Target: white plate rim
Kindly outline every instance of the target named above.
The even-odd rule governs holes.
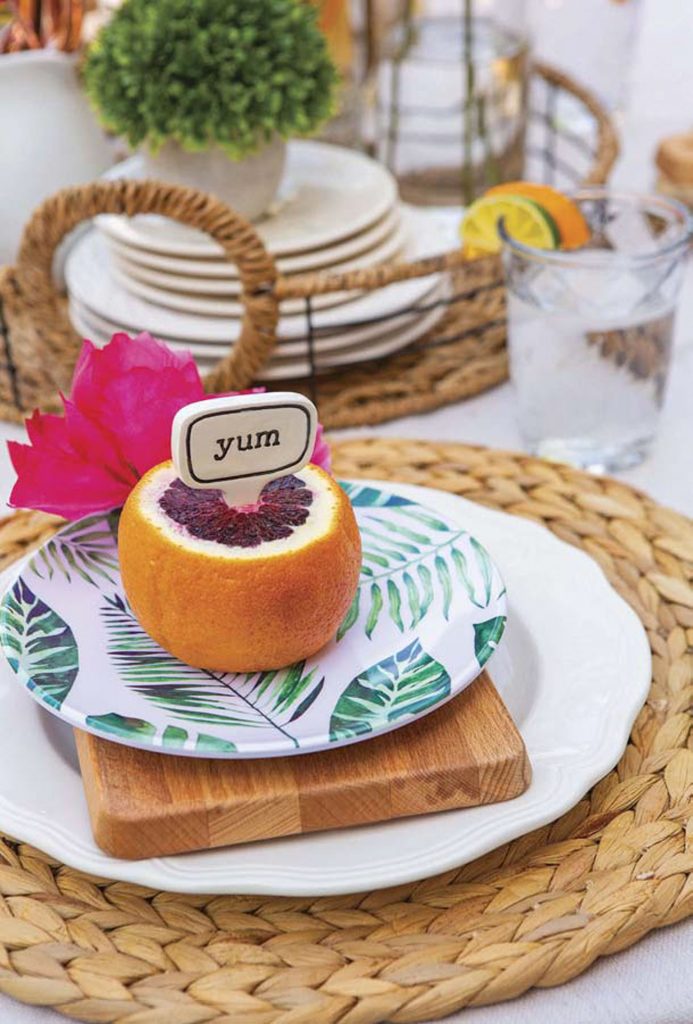
[[[334,352],[383,338],[398,331],[407,330],[431,310],[415,309],[396,313],[384,320],[374,322],[366,327],[360,326],[341,333],[337,330],[324,334],[318,334],[314,340],[315,352],[321,354]],[[76,330],[83,331],[85,327],[103,337],[104,345],[112,334],[122,329],[82,303],[75,295],[69,300],[69,313]],[[235,341],[187,341],[171,335],[163,335],[161,340],[175,348],[189,350],[206,357],[221,358],[228,352]],[[280,358],[303,355],[307,349],[308,337],[286,339],[280,336],[277,341],[276,356]],[[439,299],[447,284],[447,278],[441,278],[422,299],[419,305],[426,307]]]
[[[321,372],[346,366],[357,366],[368,361],[393,355],[413,344],[423,335],[432,330],[445,313],[445,307],[441,305],[426,312],[413,321],[363,342],[332,347],[329,351],[316,348],[316,371]],[[280,346],[275,350],[280,359],[272,358],[267,366],[258,371],[257,380],[262,381],[300,379],[311,376],[311,368],[305,356],[287,356]],[[71,319],[76,330],[82,334],[105,344],[108,339],[97,326],[89,327],[90,316],[89,311],[74,309],[71,304]],[[178,342],[168,338],[161,338],[176,351],[189,351],[202,366],[205,360],[211,360],[214,364],[226,354],[227,350],[220,346],[218,352],[199,351],[195,343]],[[440,298],[440,289],[430,298],[434,301]],[[289,343],[293,348],[297,343]]]
[[[389,211],[375,224],[360,234],[337,243],[295,256],[276,257],[275,262],[280,273],[287,275],[298,274],[325,269],[339,263],[349,262],[369,252],[397,231],[401,222],[403,212],[409,208],[404,204],[400,204]],[[226,260],[190,259],[183,257],[168,257],[126,244],[109,235],[109,243],[122,258],[149,270],[172,274],[184,274],[198,279],[211,278],[223,278],[227,275],[234,280],[239,280],[236,265]],[[99,217],[95,223],[99,231]]]
[[[314,140],[292,140],[286,164],[290,165],[292,152],[321,153],[330,160],[338,159],[343,162],[368,167],[370,175],[375,174],[380,180],[380,198],[342,229],[316,232],[313,238],[301,243],[286,243],[272,246],[273,255],[291,255],[326,247],[346,238],[360,234],[379,220],[396,205],[398,196],[397,184],[392,174],[381,164],[364,153],[331,143]],[[133,246],[168,255],[197,256],[218,258],[217,248],[212,239],[197,242],[183,243],[172,241],[165,244],[156,240],[143,238],[131,221],[112,214],[105,214],[101,222],[105,229]],[[136,179],[142,177],[141,157],[134,155],[109,169],[103,176],[108,181],[130,176]],[[340,166],[340,177],[349,173]],[[257,226],[262,237],[262,221]]]
[[[191,299],[179,292],[165,290],[131,277],[121,269],[116,260],[112,260],[111,273],[115,282],[136,298],[175,314],[189,315],[221,320],[232,319],[240,320],[244,311],[239,296],[225,299],[215,297],[210,300],[196,296]],[[311,307],[316,311],[347,305],[354,300],[355,293],[348,291],[336,291],[314,296]],[[281,300],[280,307],[282,316],[301,315],[305,309],[305,300],[301,298],[289,298]],[[200,308],[206,304],[206,309]]]
[[[353,294],[348,302],[315,312],[313,321],[316,328],[336,328],[357,321],[396,315],[423,301],[440,280],[440,273],[400,281],[369,292]],[[136,323],[139,314],[155,335],[173,336],[174,332],[153,322],[156,316],[168,318],[175,323],[175,336],[182,341],[217,340],[230,343],[237,338],[241,321],[230,317],[207,317],[164,309],[130,294],[120,285],[111,281],[100,284],[101,292],[107,285],[110,289],[107,305],[111,310],[114,294],[122,305],[142,311],[123,318],[122,330],[138,330]],[[77,297],[84,306],[103,316],[98,299],[94,299],[94,274],[105,273],[93,260],[90,264],[91,281],[85,281],[82,275],[83,247],[92,240],[90,232],[73,247],[66,262],[65,273],[69,295]],[[410,220],[414,234],[412,243],[413,251],[407,258],[416,259],[441,251],[442,233],[439,224],[425,214],[415,213]],[[306,314],[280,315],[277,331],[287,341],[306,334]],[[105,240],[99,239],[104,248],[101,255],[107,260],[109,255]]]
[[[156,301],[156,295],[167,297],[171,294],[194,301],[206,302],[210,307],[213,302],[222,303],[231,301],[237,305],[241,289],[240,279],[201,277],[183,274],[178,275],[145,267],[121,255],[115,246],[111,246],[112,265],[127,288],[130,281],[146,285],[155,291],[151,300]],[[323,269],[330,273],[344,273],[352,270],[372,268],[382,263],[402,258],[408,242],[407,220],[403,219],[394,231],[371,249],[351,259],[337,263],[331,263]],[[201,311],[203,315],[227,315],[230,311],[218,310]],[[201,312],[191,308],[190,312]],[[208,287],[212,281],[215,287]],[[189,286],[194,281],[194,288]]]
[[[631,633],[630,652],[641,660],[626,689],[611,695],[608,712],[601,715],[602,730],[589,757],[556,762],[546,758],[533,761],[534,779],[526,792],[514,800],[497,805],[443,813],[460,816],[461,825],[453,840],[427,848],[424,862],[419,853],[391,858],[374,866],[372,860],[340,875],[324,865],[325,874],[317,877],[313,868],[280,870],[275,863],[242,869],[233,860],[235,849],[253,849],[257,844],[200,854],[190,854],[139,861],[122,861],[107,857],[97,847],[56,822],[49,824],[43,816],[27,813],[0,791],[0,827],[16,838],[36,846],[74,868],[101,877],[182,893],[308,896],[337,895],[407,884],[460,866],[509,841],[557,819],[577,803],[592,786],[612,769],[625,747],[634,720],[646,698],[651,681],[651,653],[645,632],[635,613],[610,586],[599,566],[588,555],[564,542],[536,523],[476,505],[451,494],[411,484],[386,484],[420,501],[440,501],[449,515],[452,507],[471,509],[493,521],[513,520],[513,528],[544,542],[589,571]],[[403,819],[404,824],[431,833],[432,816]],[[300,843],[313,842],[335,833],[320,833],[292,839]],[[218,859],[222,861],[199,872],[198,861],[208,857]],[[470,816],[482,810],[482,822],[470,834]],[[384,481],[358,480],[359,484],[375,483],[383,487]],[[471,527],[478,534],[478,524]]]

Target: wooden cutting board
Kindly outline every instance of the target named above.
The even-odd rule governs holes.
[[[355,825],[511,799],[526,790],[531,772],[522,738],[486,672],[449,704],[416,722],[370,741],[315,754],[248,761],[196,759],[137,750],[76,730],[77,748],[95,840],[104,851],[119,858],[137,859]]]

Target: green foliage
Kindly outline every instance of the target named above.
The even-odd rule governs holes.
[[[183,663],[162,648],[144,631],[121,596],[106,597],[102,612],[109,639],[108,653],[122,680],[138,695],[176,719],[209,728],[242,727],[252,729],[274,730],[299,745],[288,729],[293,722],[304,715],[322,691],[324,681],[316,667],[307,671],[305,660],[280,670],[252,673],[216,673]],[[124,726],[119,715],[107,715],[92,723],[97,727],[127,734],[131,719]],[[212,737],[198,735],[197,746],[215,742]],[[138,725],[133,731],[143,731]]]
[[[74,574],[87,583],[99,587],[105,582],[115,585],[118,576],[117,539],[119,509],[105,514],[101,513],[80,520],[64,528],[37,552],[29,562],[30,569],[41,579],[52,579],[57,572],[70,583]]]
[[[496,648],[505,628],[506,616],[497,616],[486,621],[474,624],[475,638],[475,653],[479,664],[482,668]]]
[[[61,707],[77,676],[79,663],[77,645],[72,631],[66,622],[29,589],[21,576],[5,596],[0,613],[0,645],[10,665],[15,672],[24,671],[27,677],[26,685],[45,703],[57,709]]]
[[[235,160],[247,156],[276,135],[286,138],[313,132],[333,111],[337,74],[328,53],[325,39],[316,23],[316,8],[302,0],[126,0],[89,49],[83,69],[87,95],[108,129],[126,138],[133,148],[145,143],[154,151],[171,138],[188,151],[202,151],[217,143]]]
[[[337,633],[339,642],[356,623],[361,608],[366,614],[365,632],[370,640],[381,621],[389,617],[401,633],[415,628],[429,613],[437,597],[439,611],[446,620],[450,619],[456,588],[460,583],[474,607],[485,608],[492,602],[493,567],[487,552],[474,538],[470,538],[467,554],[457,546],[468,536],[466,530],[456,528],[405,499],[379,500],[379,492],[372,488],[343,484],[353,506],[365,508],[387,505],[391,512],[391,518],[363,515],[359,521],[363,548],[360,587]],[[476,565],[470,566],[468,556]]]
[[[400,718],[414,715],[432,708],[450,695],[450,678],[444,667],[423,650],[417,638],[404,649],[365,670],[351,681],[337,701],[330,722],[330,738],[332,742],[388,728]]]
[[[156,727],[146,720],[123,716],[114,712],[102,715],[86,717],[85,724],[91,729],[98,732],[112,735],[130,740],[137,739],[152,743],[156,733]],[[194,742],[195,749],[213,754],[234,752],[236,748],[233,743],[198,733]],[[187,730],[168,725],[162,733],[162,744],[164,748],[169,747],[179,750],[185,745],[189,738]]]
[[[415,503],[408,498],[372,487],[344,481],[340,481],[340,486],[349,498],[351,504],[353,508],[394,507],[410,506]]]

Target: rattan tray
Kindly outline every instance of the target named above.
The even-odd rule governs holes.
[[[340,443],[334,449],[337,472],[346,476],[378,477],[437,487],[534,520],[594,557],[643,622],[653,651],[654,675],[650,693],[618,766],[564,817],[456,871],[395,889],[320,899],[235,896],[187,897],[89,878],[14,840],[0,840],[0,991],[23,1001],[53,1007],[80,1021],[180,1024],[209,1021],[227,1024],[409,1024],[441,1017],[459,1008],[510,999],[535,986],[556,986],[585,971],[596,958],[630,946],[649,931],[693,914],[693,751],[691,745],[693,614],[693,523],[624,485],[516,454],[421,441],[361,440]],[[55,528],[55,521],[36,513],[18,513],[0,524],[0,555],[5,566]]]
[[[52,274],[53,255],[59,244],[76,226],[100,213],[134,214],[148,212],[165,215],[209,233],[238,267],[246,313],[238,343],[205,381],[209,391],[227,391],[253,384],[275,346],[278,313],[284,299],[302,299],[310,326],[313,297],[331,292],[367,292],[404,279],[439,274],[449,275],[447,294],[433,304],[445,306],[437,326],[407,351],[341,372],[316,374],[313,344],[316,333],[309,325],[307,351],[314,373],[306,380],[281,385],[305,391],[319,402],[323,424],[333,428],[377,423],[400,416],[425,411],[475,394],[504,380],[508,373],[505,345],[505,298],[500,262],[496,256],[468,263],[459,248],[437,257],[338,274],[314,273],[289,277],[281,276],[252,226],[210,195],[157,182],[101,181],[63,191],[42,203],[27,224],[16,266],[0,268],[0,417],[20,421],[37,406],[49,410],[56,402],[57,389],[68,390],[80,339],[68,320],[65,301],[56,291]],[[544,66],[535,67],[527,175],[568,186],[605,181],[619,149],[612,123],[595,98],[561,73]],[[567,126],[566,99],[581,113],[582,133],[578,135]]]

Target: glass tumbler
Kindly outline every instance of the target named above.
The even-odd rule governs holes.
[[[504,244],[503,258],[507,289],[510,372],[516,398],[518,424],[525,443],[533,453],[599,472],[611,472],[638,464],[648,452],[655,435],[669,370],[674,322],[691,228],[690,213],[675,200],[618,193],[595,187],[573,196],[590,225],[592,236],[587,245],[574,251],[549,251],[532,248],[510,237],[502,223],[499,227]]]

